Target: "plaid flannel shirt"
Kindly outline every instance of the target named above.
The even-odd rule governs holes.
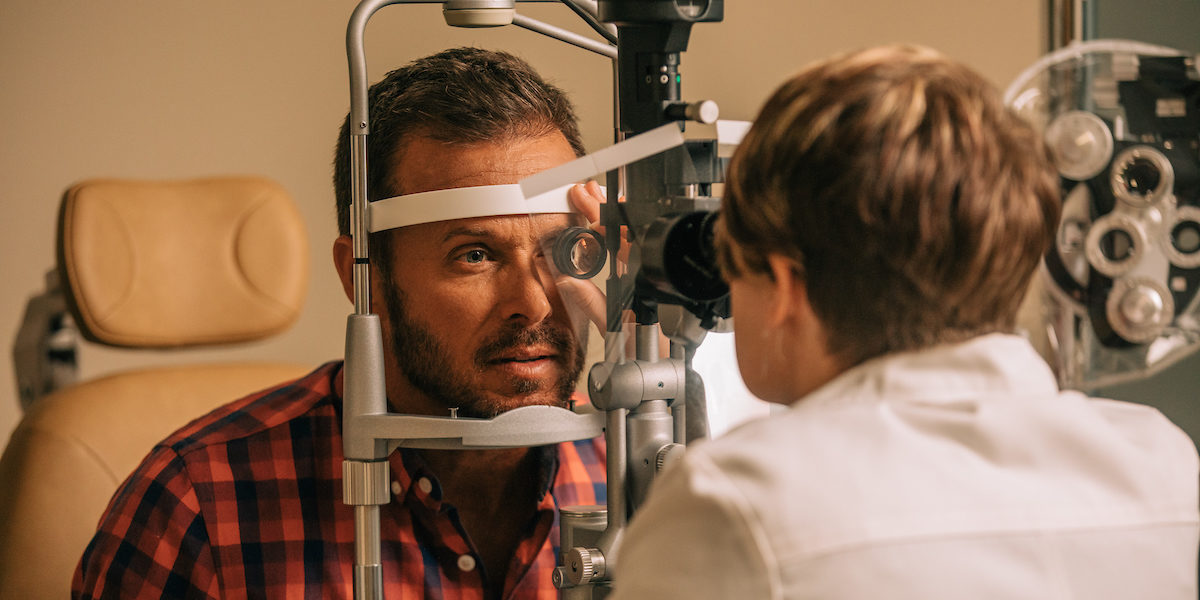
[[[333,362],[294,382],[231,403],[190,424],[160,443],[117,491],[77,569],[72,585],[74,598],[351,598],[354,550],[354,511],[342,502],[341,402],[333,385],[342,363]],[[394,501],[380,509],[384,589],[390,599],[483,599],[485,586],[482,563],[466,536],[454,508],[441,500],[440,485],[415,452],[400,450],[389,457]],[[606,497],[603,440],[586,440],[542,448],[545,486],[538,507],[503,580],[504,599],[558,598],[550,579],[558,550],[558,507],[603,503]]]

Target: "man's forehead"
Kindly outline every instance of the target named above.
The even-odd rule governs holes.
[[[513,136],[509,138],[466,143],[445,142],[425,136],[412,136],[403,141],[396,155],[396,168],[393,173],[393,188],[401,195],[444,189],[489,185],[510,184],[530,175],[575,159],[575,154],[564,136],[556,130],[548,134],[530,137]]]

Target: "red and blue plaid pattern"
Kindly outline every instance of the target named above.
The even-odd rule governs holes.
[[[157,446],[115,494],[74,576],[72,596],[81,598],[351,598],[355,524],[352,508],[342,504],[341,402],[333,387],[342,363],[334,361],[299,380],[231,403],[184,427]],[[385,590],[389,599],[484,599],[484,573],[453,508],[442,503],[440,486],[415,452],[400,450],[390,457],[394,502],[381,508],[381,532]],[[558,550],[558,506],[605,503],[605,453],[602,440],[587,440],[542,448],[546,482],[536,515],[504,577],[504,599],[556,599],[558,594],[550,581]]]

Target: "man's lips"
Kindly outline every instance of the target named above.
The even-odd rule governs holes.
[[[558,355],[557,351],[547,348],[530,348],[526,349],[512,350],[503,352],[487,361],[490,364],[513,363],[531,363],[543,360],[555,359]]]
[[[486,368],[497,373],[502,373],[506,376],[524,380],[545,380],[557,377],[561,370],[559,355],[551,350],[541,349],[535,350],[508,351],[501,354],[486,363]]]

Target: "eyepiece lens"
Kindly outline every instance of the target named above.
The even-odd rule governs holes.
[[[583,279],[591,278],[601,271],[606,261],[606,249],[603,241],[597,232],[581,227],[571,227],[564,231],[554,243],[553,258],[555,265],[561,272],[574,278]]]
[[[1171,232],[1171,241],[1175,249],[1184,254],[1189,254],[1197,252],[1200,248],[1200,223],[1193,221],[1185,221],[1176,225]]]
[[[1162,176],[1156,164],[1149,160],[1142,158],[1136,158],[1124,169],[1123,178],[1126,189],[1131,193],[1146,196],[1152,194],[1159,186]]]
[[[1120,262],[1129,258],[1133,252],[1133,237],[1125,230],[1115,229],[1104,234],[1099,241],[1100,248],[1104,256],[1109,260],[1115,262]]]
[[[576,240],[571,252],[571,260],[577,272],[584,273],[589,271],[598,263],[603,261],[603,253],[599,243],[594,238],[587,236],[580,236]]]

